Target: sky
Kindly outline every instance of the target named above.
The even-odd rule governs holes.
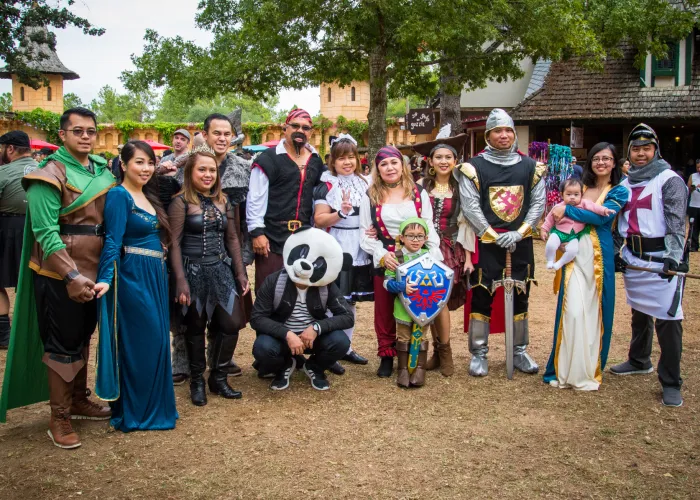
[[[179,35],[186,40],[192,40],[205,47],[213,38],[211,33],[197,28],[194,21],[199,0],[99,0],[77,0],[71,10],[78,15],[87,18],[95,26],[105,28],[106,32],[101,37],[91,37],[83,34],[80,29],[53,30],[57,37],[57,53],[64,65],[80,75],[80,79],[64,82],[64,93],[76,93],[84,103],[89,103],[104,85],[109,85],[121,92],[125,91],[119,77],[123,70],[134,69],[130,59],[131,54],[141,55],[144,46],[143,37],[147,28],[155,29],[161,36],[172,37]],[[280,93],[279,109],[290,109],[294,104],[309,111],[312,116],[318,114],[320,107],[319,88],[308,88],[301,90],[285,90]],[[0,93],[11,92],[11,80],[0,80]]]

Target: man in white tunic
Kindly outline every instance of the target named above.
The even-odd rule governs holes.
[[[628,155],[631,165],[628,178],[622,182],[630,191],[631,195],[618,220],[618,229],[625,242],[618,265],[623,270],[627,264],[662,272],[661,274],[625,269],[624,278],[628,304],[632,307],[632,336],[628,360],[610,368],[611,373],[621,375],[652,373],[651,357],[654,322],[661,352],[658,364],[658,375],[663,391],[663,405],[676,407],[682,405],[680,363],[682,347],[682,324],[683,314],[680,301],[674,311],[672,303],[679,285],[679,278],[664,273],[671,271],[687,272],[687,265],[682,262],[685,237],[685,210],[687,198],[687,189],[683,181],[661,157],[656,133],[648,125],[640,124],[633,129],[629,137]]]

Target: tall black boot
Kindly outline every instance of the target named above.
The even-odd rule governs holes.
[[[216,394],[228,399],[241,399],[242,393],[233,389],[228,385],[226,368],[231,359],[238,335],[225,335],[220,332],[216,332],[214,336],[214,347],[212,359],[213,365],[211,368],[208,383],[209,389],[211,393]]]
[[[191,400],[194,405],[199,406],[203,406],[207,404],[206,388],[203,376],[206,366],[205,335],[186,335],[186,344],[190,365],[190,384]]]
[[[229,377],[236,377],[242,375],[242,371],[240,367],[235,363],[233,356],[235,353],[235,349],[237,345],[239,337],[239,333],[238,332],[230,336],[234,337],[233,346],[233,353],[231,359],[227,363],[223,369]]]

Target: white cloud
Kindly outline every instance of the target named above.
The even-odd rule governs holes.
[[[90,20],[94,25],[105,28],[106,32],[100,37],[90,37],[82,34],[81,30],[73,28],[55,31],[57,38],[57,52],[64,65],[80,75],[81,79],[64,82],[64,93],[76,93],[85,102],[90,102],[104,85],[110,85],[124,92],[119,76],[123,70],[134,69],[130,59],[131,54],[141,54],[143,49],[143,37],[147,28],[155,29],[162,36],[173,37],[178,35],[187,40],[192,40],[204,46],[212,40],[212,33],[196,28],[194,20],[197,2],[190,0],[119,0],[81,0],[72,7],[75,13]],[[280,93],[280,108],[287,109],[295,104],[306,109],[313,115],[318,114],[320,103],[318,88],[309,88],[300,91],[285,90]],[[0,80],[0,92],[11,92],[11,80]]]

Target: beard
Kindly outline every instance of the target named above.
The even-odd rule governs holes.
[[[0,158],[0,165],[10,164],[10,159],[8,154],[6,150],[4,148],[2,154],[2,155]]]
[[[302,149],[305,145],[307,141],[306,135],[301,132],[294,132],[291,136],[293,146],[294,146],[297,155],[299,155]],[[300,141],[295,140],[300,138]]]

